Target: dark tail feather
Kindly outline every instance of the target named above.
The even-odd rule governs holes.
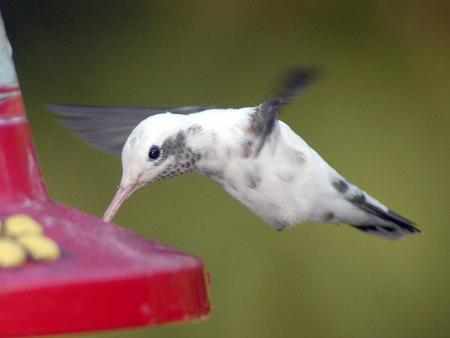
[[[388,209],[384,210],[368,201],[364,193],[351,200],[352,203],[361,209],[383,221],[382,224],[366,225],[362,225],[352,224],[352,226],[361,231],[386,238],[395,239],[399,239],[405,236],[422,233],[417,227],[416,228],[414,223],[402,216]]]
[[[352,225],[354,228],[369,234],[386,238],[391,239],[401,239],[406,236],[421,233],[421,231],[413,226],[414,231],[405,230],[401,228],[396,225]]]

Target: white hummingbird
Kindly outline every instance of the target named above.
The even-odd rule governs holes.
[[[306,87],[314,76],[314,70],[301,68],[293,70],[288,73],[279,93],[274,99],[268,100],[255,107],[221,109],[203,106],[193,106],[170,109],[166,108],[132,108],[97,106],[63,105],[49,105],[50,109],[59,115],[63,124],[92,146],[122,157],[122,176],[119,188],[103,217],[105,221],[110,221],[121,205],[134,191],[152,182],[190,172],[196,172],[206,175],[222,186],[230,194],[267,222],[280,231],[302,222],[331,223],[346,223],[363,232],[392,239],[421,232],[410,221],[392,211],[340,175],[314,150],[286,124],[278,119],[279,111]]]

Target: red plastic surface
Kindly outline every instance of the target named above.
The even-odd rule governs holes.
[[[117,328],[131,326],[159,324],[202,318],[210,313],[210,307],[207,286],[207,276],[201,260],[193,256],[181,253],[156,242],[147,240],[114,224],[110,224],[71,208],[53,202],[49,199],[46,187],[38,166],[27,123],[24,116],[19,88],[0,88],[0,218],[17,213],[30,215],[42,224],[45,235],[55,240],[63,251],[61,258],[52,262],[29,261],[25,266],[13,269],[0,269],[0,337],[7,337]]]

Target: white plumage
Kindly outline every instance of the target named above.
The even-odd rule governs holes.
[[[222,186],[225,190],[276,229],[281,230],[306,221],[321,223],[347,223],[362,231],[389,238],[396,238],[420,232],[411,222],[395,213],[343,178],[332,168],[299,136],[289,126],[278,119],[278,113],[309,81],[312,75],[309,70],[301,69],[290,73],[278,96],[255,107],[236,109],[218,109],[207,107],[185,107],[173,109],[91,107],[82,106],[52,105],[49,107],[62,116],[64,124],[75,131],[80,137],[97,147],[117,154],[123,145],[122,158],[123,173],[119,189],[104,216],[105,220],[111,220],[123,201],[139,188],[151,182],[189,172],[197,172],[208,176]]]

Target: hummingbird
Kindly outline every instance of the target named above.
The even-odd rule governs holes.
[[[104,221],[111,221],[121,205],[139,188],[154,182],[187,173],[199,173],[207,176],[220,185],[226,191],[277,230],[281,231],[303,222],[339,224],[345,223],[362,232],[390,239],[398,239],[421,232],[411,221],[391,210],[342,176],[285,123],[278,116],[285,106],[306,89],[317,74],[316,69],[301,67],[287,71],[276,95],[256,106],[240,108],[219,108],[212,106],[189,106],[174,108],[121,107],[51,104],[47,107],[59,116],[60,122],[93,147],[122,157],[122,175],[119,187],[103,216]]]

